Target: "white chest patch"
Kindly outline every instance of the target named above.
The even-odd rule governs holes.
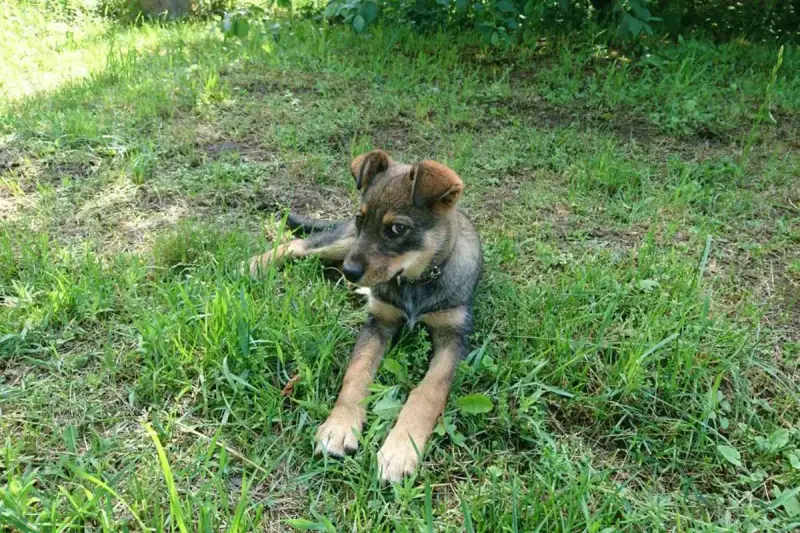
[[[371,292],[370,288],[366,287],[359,287],[354,291],[358,294],[364,295],[368,300],[371,296]]]

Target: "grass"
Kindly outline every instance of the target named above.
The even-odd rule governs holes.
[[[471,36],[419,36],[401,28],[378,28],[367,36],[285,20],[277,35],[256,32],[246,41],[225,41],[203,24],[121,27],[93,19],[64,24],[13,2],[0,16],[0,60],[8,66],[0,91],[0,530],[151,529],[158,531],[264,530],[671,531],[792,531],[800,527],[800,434],[798,427],[800,236],[800,86],[798,49],[787,46],[775,80],[777,46],[691,40],[660,44],[648,54],[627,56],[588,36],[549,37],[503,53],[482,49]],[[281,233],[271,214],[291,207],[313,215],[346,216],[357,196],[347,169],[352,155],[379,146],[405,162],[434,157],[453,166],[467,183],[464,206],[480,226],[487,264],[477,299],[474,350],[459,370],[448,407],[419,474],[399,487],[380,488],[374,458],[403,398],[424,373],[430,344],[418,330],[407,332],[379,369],[361,452],[341,462],[312,456],[312,435],[335,399],[355,333],[364,318],[362,303],[312,260],[297,262],[255,283],[237,273],[239,263]],[[477,393],[492,400],[492,411],[472,415],[458,400]],[[772,119],[759,110],[768,94]]]

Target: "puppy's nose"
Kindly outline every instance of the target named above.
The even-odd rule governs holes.
[[[357,282],[363,276],[364,272],[363,266],[357,263],[345,261],[342,270],[344,275],[347,280],[353,283]]]

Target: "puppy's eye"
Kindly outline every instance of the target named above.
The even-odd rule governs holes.
[[[398,223],[393,223],[389,226],[388,231],[389,235],[394,237],[403,235],[408,229],[405,225]]]

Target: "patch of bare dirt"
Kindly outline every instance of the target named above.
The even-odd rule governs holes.
[[[25,195],[5,195],[0,188],[0,222],[9,222],[17,220],[22,212],[23,211],[31,206],[33,202],[29,196]]]
[[[73,178],[83,178],[94,174],[98,169],[100,165],[100,160],[86,161],[63,161],[51,160],[43,162],[45,168],[48,172],[57,176],[67,176]]]
[[[555,128],[577,124],[582,126],[612,133],[622,141],[640,146],[656,155],[665,154],[679,154],[690,159],[701,160],[707,157],[737,152],[736,144],[746,132],[739,129],[724,133],[702,126],[689,137],[676,137],[665,134],[654,124],[638,116],[621,113],[600,112],[583,107],[572,107],[566,108],[553,105],[538,97],[527,95],[522,95],[502,104],[507,108],[510,113],[518,116],[533,127]],[[774,132],[765,132],[762,144],[769,145],[769,139],[774,136],[784,138],[789,145],[793,142],[800,145],[792,126],[786,126]]]
[[[251,139],[247,139],[241,141],[221,140],[218,142],[212,142],[203,146],[206,153],[213,158],[218,158],[226,154],[237,153],[244,161],[251,162],[268,162],[274,159],[274,152],[256,141]]]
[[[410,126],[406,122],[399,118],[398,118],[376,125],[372,129],[372,139],[375,146],[385,147],[386,150],[404,151],[408,148],[410,136]]]
[[[383,122],[374,124],[367,128],[360,128],[349,131],[340,132],[329,136],[325,142],[332,152],[349,153],[351,140],[355,137],[371,137],[373,146],[380,147],[389,151],[401,152],[407,150],[410,145],[411,127],[407,121],[399,116]]]
[[[581,118],[578,114],[569,112],[546,103],[539,99],[529,99],[513,101],[509,106],[510,110],[515,114],[523,117],[534,126],[542,126],[557,127],[569,125]]]
[[[8,146],[0,146],[0,175],[6,172],[22,165],[22,157]]]
[[[293,72],[291,73],[285,73],[278,79],[266,79],[264,78],[245,80],[236,83],[233,86],[249,93],[264,95],[269,94],[291,92],[295,94],[300,94],[318,92],[316,85],[320,78],[306,73],[301,73]]]
[[[214,159],[221,158],[229,154],[237,154],[246,162],[274,162],[276,154],[274,150],[267,146],[257,138],[255,132],[249,132],[239,138],[231,138],[230,133],[223,131],[224,127],[218,124],[208,122],[197,124],[192,121],[183,121],[180,127],[185,131],[193,131],[193,145],[209,157]]]
[[[494,220],[501,218],[501,214],[506,205],[510,204],[516,201],[519,194],[519,187],[500,186],[492,188],[478,198],[470,199],[465,203],[472,219],[477,226],[480,227]]]
[[[658,128],[654,125],[638,117],[624,117],[606,122],[608,125],[622,140],[631,140],[642,143],[650,143],[656,141],[660,135]]]
[[[354,208],[353,203],[346,191],[336,188],[301,182],[297,182],[289,186],[282,184],[268,184],[259,189],[256,194],[261,199],[257,204],[257,209],[266,213],[278,212],[287,207],[291,210],[313,218],[334,219],[345,219],[351,216]]]
[[[184,199],[148,193],[147,187],[139,187],[123,180],[105,185],[63,221],[59,225],[59,238],[69,240],[95,239],[105,253],[132,252],[141,252],[148,248],[152,236],[165,228],[173,226],[183,218],[197,215],[199,211],[196,207],[191,208]]]

